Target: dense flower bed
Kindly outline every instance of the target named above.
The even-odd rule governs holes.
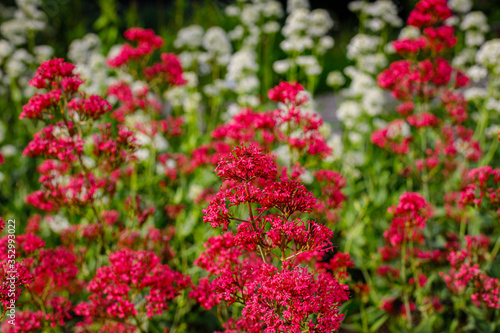
[[[0,42],[0,65],[5,57],[8,77],[26,100],[15,108],[15,122],[27,127],[30,139],[22,143],[22,157],[17,157],[13,139],[0,149],[0,171],[11,172],[12,184],[22,184],[20,210],[14,203],[1,211],[0,292],[2,332],[430,332],[494,332],[500,329],[500,221],[499,116],[500,40],[487,38],[489,29],[484,13],[473,10],[471,1],[422,0],[412,9],[404,27],[396,6],[389,0],[351,2],[348,8],[359,15],[360,28],[347,47],[346,55],[352,65],[324,76],[336,93],[339,108],[318,113],[314,95],[328,58],[322,56],[335,45],[328,34],[334,23],[326,10],[310,10],[308,1],[289,1],[286,12],[278,1],[254,1],[228,5],[224,12],[235,28],[228,32],[220,27],[183,26],[171,48],[154,30],[134,27],[124,31],[125,44],[114,46],[104,58],[99,38],[91,34],[71,44],[68,60],[44,54],[35,72],[18,65],[25,34]],[[20,1],[19,13],[38,21],[42,31],[44,18],[36,4]],[[20,180],[15,180],[17,162],[33,173]],[[326,124],[321,115],[334,110],[338,121]],[[28,211],[27,222],[15,214]]]

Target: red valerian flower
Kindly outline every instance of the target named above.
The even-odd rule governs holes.
[[[153,65],[144,69],[144,74],[147,78],[151,80],[155,77],[165,77],[167,82],[172,85],[179,86],[185,84],[187,81],[182,77],[183,71],[180,61],[176,55],[172,53],[162,53],[161,55],[162,63],[156,63]]]
[[[154,253],[145,251],[134,251],[125,249],[114,253],[109,256],[110,265],[98,269],[95,276],[87,288],[91,295],[88,302],[79,303],[74,312],[85,317],[85,323],[99,322],[107,318],[122,319],[127,319],[138,314],[138,310],[134,296],[140,291],[144,295],[145,305],[143,310],[149,318],[168,310],[167,302],[173,299],[184,289],[190,285],[190,278],[182,274],[172,271],[168,266],[160,264],[160,260]]]
[[[315,332],[330,332],[338,330],[343,317],[338,308],[342,303],[348,300],[347,286],[341,284],[329,274],[314,275],[305,268],[291,266],[283,268],[281,271],[271,265],[262,265],[255,283],[255,290],[248,299],[242,312],[242,322],[247,332],[261,332],[264,326],[266,331],[291,332],[300,333],[305,328]]]
[[[119,54],[113,58],[107,60],[108,66],[115,68],[124,65],[133,60],[135,61],[146,55],[150,55],[155,50],[161,47],[164,43],[163,39],[155,34],[153,30],[134,27],[125,31],[124,36],[129,40],[137,42],[137,46],[134,47],[127,43],[124,44]]]
[[[269,99],[273,101],[278,102],[289,105],[298,106],[304,103],[308,100],[307,96],[303,95],[302,97],[298,95],[304,90],[303,86],[296,82],[291,83],[287,82],[281,82],[279,85],[269,91],[268,94]]]
[[[437,24],[442,24],[445,20],[449,18],[453,15],[450,9],[447,4],[446,0],[423,0],[418,2],[414,10],[410,14],[407,23],[409,25],[421,28],[424,27],[429,27],[433,26]]]
[[[47,158],[56,158],[64,162],[74,162],[78,160],[78,156],[82,154],[83,150],[84,142],[77,133],[72,123],[65,124],[61,122],[56,125],[50,125],[44,128],[39,132],[34,135],[34,140],[31,141],[25,149],[23,153],[24,156],[34,157],[43,156]]]
[[[221,178],[241,182],[247,183],[257,178],[272,180],[276,179],[277,171],[275,161],[267,154],[266,154],[260,149],[253,145],[248,146],[238,146],[233,149],[231,155],[220,160],[215,170],[216,174]]]

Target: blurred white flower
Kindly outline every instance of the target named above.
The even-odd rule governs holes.
[[[345,78],[340,71],[333,71],[329,73],[326,80],[327,85],[331,87],[336,88],[341,86],[345,84],[346,80]]]
[[[3,157],[8,157],[16,155],[18,152],[18,150],[14,145],[8,144],[1,147],[1,153],[5,156]]]
[[[471,101],[482,100],[486,97],[488,93],[486,89],[478,87],[473,87],[466,89],[464,92],[464,96],[467,101]]]
[[[192,50],[198,49],[202,44],[203,37],[204,33],[204,29],[198,25],[191,25],[186,27],[179,30],[177,34],[177,37],[174,42],[174,46],[177,48],[186,48]]]
[[[479,46],[483,44],[485,40],[485,37],[483,33],[478,31],[466,31],[465,34],[465,43],[467,47]]]
[[[299,9],[309,9],[310,7],[309,1],[307,0],[287,0],[287,12],[290,13],[291,13]]]
[[[350,59],[354,59],[358,58],[362,54],[375,52],[381,43],[382,39],[376,36],[371,36],[363,34],[358,34],[353,37],[347,47],[347,57]]]
[[[480,11],[475,11],[469,13],[465,15],[460,24],[460,28],[463,30],[468,30],[473,29],[483,33],[485,33],[489,31],[489,26],[487,22],[487,19],[484,13]]]
[[[275,33],[279,31],[280,27],[279,23],[276,21],[269,21],[271,22],[267,22],[263,25],[262,30],[264,33],[269,34]]]
[[[448,6],[454,11],[460,13],[466,13],[470,11],[472,7],[472,1],[470,0],[449,0],[448,2]]]
[[[326,10],[322,9],[316,9],[311,11],[309,17],[310,24],[307,28],[307,33],[311,36],[317,37],[325,35],[329,30],[333,27],[334,23],[329,14]]]
[[[482,45],[476,55],[476,61],[480,64],[487,68],[493,69],[493,72],[500,73],[500,39],[492,39]]]
[[[478,82],[482,80],[486,77],[488,73],[486,69],[478,65],[474,65],[467,70],[467,76],[474,82]]]
[[[62,214],[58,214],[56,215],[48,216],[44,219],[46,223],[52,231],[56,233],[60,233],[70,227],[69,221]]]
[[[500,99],[496,99],[491,97],[491,98],[488,99],[486,103],[486,109],[491,110],[493,110],[500,113]]]

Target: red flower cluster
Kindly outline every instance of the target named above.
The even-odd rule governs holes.
[[[91,95],[87,97],[83,95],[79,98],[75,98],[69,102],[67,106],[69,110],[69,113],[71,116],[73,112],[78,114],[80,120],[97,119],[101,117],[105,114],[111,110],[111,106],[108,101],[99,96],[95,95]]]
[[[119,54],[113,58],[107,60],[107,62],[110,67],[119,67],[127,64],[131,61],[135,61],[140,59],[145,56],[153,53],[153,51],[161,47],[164,43],[163,39],[155,34],[152,29],[146,29],[135,27],[136,28],[131,28],[125,31],[124,35],[128,40],[137,42],[137,47],[133,47],[129,43],[124,44]]]
[[[484,201],[489,202],[493,211],[500,217],[500,169],[494,169],[489,166],[485,166],[469,171],[468,178],[469,183],[461,193],[459,203],[463,206],[473,206],[480,207]]]
[[[187,81],[182,77],[183,71],[180,61],[176,55],[172,53],[162,53],[161,56],[162,63],[156,63],[151,66],[144,69],[144,74],[150,81],[156,77],[160,77],[165,79],[169,84],[178,86],[186,83]]]
[[[384,262],[393,259],[401,250],[403,242],[413,242],[420,243],[425,239],[421,231],[425,228],[425,224],[427,220],[431,215],[431,208],[423,196],[418,193],[408,192],[404,192],[400,197],[398,205],[390,207],[388,211],[394,215],[388,230],[384,232],[384,238],[386,242],[386,247],[380,248],[378,252],[382,253]]]
[[[246,143],[257,143],[261,146],[269,149],[272,143],[286,143],[294,152],[290,151],[291,155],[296,152],[300,155],[304,153],[325,157],[331,154],[331,149],[326,143],[324,136],[320,133],[319,129],[323,122],[319,115],[301,109],[303,104],[309,100],[306,94],[300,95],[305,89],[298,83],[282,82],[268,93],[270,100],[282,103],[285,108],[261,113],[246,109],[241,110],[230,122],[215,129],[212,135],[215,139],[226,138],[237,144]]]
[[[409,144],[412,139],[407,131],[408,126],[404,120],[400,119],[396,119],[388,124],[385,128],[377,130],[371,134],[371,142],[380,147],[388,150],[394,153],[399,154],[404,154],[408,153],[409,149]]]
[[[430,27],[437,24],[441,24],[447,19],[452,16],[452,12],[448,6],[446,0],[422,0],[416,5],[414,10],[410,14],[407,23],[412,26],[420,28]]]
[[[83,151],[84,142],[76,132],[75,127],[73,123],[59,123],[56,125],[50,125],[44,128],[39,132],[34,135],[34,140],[30,142],[23,152],[23,155],[31,157],[37,157],[42,156],[48,158],[56,158],[65,162],[74,162],[78,160]]]
[[[143,251],[132,251],[127,249],[112,253],[109,257],[110,265],[98,269],[95,276],[87,288],[90,293],[89,302],[79,303],[75,309],[75,313],[84,317],[84,327],[93,323],[105,323],[107,318],[112,319],[126,319],[133,318],[139,313],[145,313],[149,318],[162,313],[168,309],[167,302],[176,297],[180,291],[191,285],[189,277],[173,271],[167,265],[161,265],[159,259],[154,253]],[[139,292],[144,296],[144,303],[138,307],[136,303],[135,297]]]
[[[450,252],[448,259],[452,267],[447,274],[443,272],[440,273],[446,283],[448,288],[452,293],[457,294],[467,289],[471,289],[471,299],[473,304],[478,307],[485,305],[492,308],[500,308],[500,280],[490,277],[480,269],[480,264],[486,260],[484,255],[488,250],[489,238],[483,235],[480,235],[475,237],[465,236],[466,242],[466,247],[458,251]]]
[[[330,250],[333,231],[321,224],[292,217],[297,213],[311,212],[315,206],[316,200],[298,181],[289,179],[284,174],[278,182],[275,160],[253,145],[235,147],[230,155],[220,160],[215,171],[224,180],[222,188],[204,212],[204,222],[209,222],[215,227],[222,225],[225,232],[233,221],[238,224],[236,235],[229,233],[208,240],[205,251],[195,263],[209,272],[209,276],[200,280],[199,285],[191,292],[191,297],[197,299],[204,307],[209,308],[223,301],[230,303],[238,302],[245,305],[240,319],[228,321],[224,326],[227,330],[238,332],[261,332],[264,326],[267,330],[298,332],[308,329],[318,332],[329,332],[337,330],[342,320],[338,307],[349,298],[346,287],[338,282],[334,276],[346,278],[345,268],[352,266],[349,258],[337,255],[328,263],[317,267],[322,273],[316,274],[294,265],[296,261],[304,262],[305,254],[321,257],[325,252]],[[337,174],[323,170],[317,176],[320,180],[335,184],[328,189],[326,195],[333,196],[341,182]],[[248,218],[236,218],[229,208],[241,205],[248,207]],[[282,268],[278,269],[269,263],[274,258],[282,262]],[[337,193],[333,201],[342,199],[341,193]]]

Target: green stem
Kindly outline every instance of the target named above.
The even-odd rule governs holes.
[[[408,329],[411,329],[413,320],[412,319],[411,311],[410,307],[408,294],[407,291],[407,287],[406,264],[406,253],[407,241],[408,240],[404,239],[401,251],[401,269],[402,289],[404,302],[406,313],[406,317],[407,321],[406,325]]]

